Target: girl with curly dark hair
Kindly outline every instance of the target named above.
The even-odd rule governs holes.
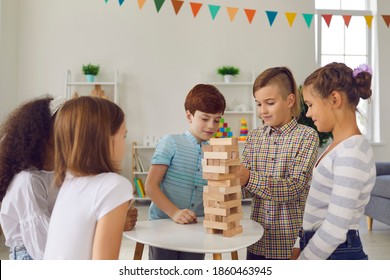
[[[54,145],[53,136],[54,116],[59,106],[64,101],[47,96],[29,101],[15,109],[2,124],[0,129],[0,200],[2,201],[0,219],[5,238],[5,245],[10,248],[10,259],[42,259],[44,251],[51,212],[58,192],[57,188],[52,188],[54,177]]]

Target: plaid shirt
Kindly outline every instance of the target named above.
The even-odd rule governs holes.
[[[249,183],[244,187],[245,196],[253,196],[251,214],[251,219],[261,224],[264,228],[264,234],[262,239],[248,248],[251,253],[273,259],[285,259],[289,258],[299,230],[302,224],[302,217],[312,175],[312,171],[316,160],[319,141],[317,132],[312,128],[300,124],[294,119],[290,122],[277,130],[267,126],[250,131],[243,150],[242,161],[245,167],[250,170]]]

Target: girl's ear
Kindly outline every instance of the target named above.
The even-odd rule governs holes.
[[[330,96],[332,104],[335,108],[340,107],[340,106],[342,103],[342,96],[340,92],[338,91],[333,91]]]
[[[186,117],[189,123],[192,123],[192,120],[193,116],[188,109],[187,111],[186,109]]]

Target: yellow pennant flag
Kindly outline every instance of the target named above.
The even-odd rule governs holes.
[[[296,14],[297,13],[286,12],[285,15],[287,19],[290,26],[291,28],[295,20]]]
[[[233,22],[234,19],[237,13],[238,9],[239,8],[231,7],[226,7],[229,17],[231,22]]]
[[[371,29],[373,17],[372,15],[368,15],[363,17],[365,18],[368,28]]]
[[[138,1],[138,5],[140,9],[141,11],[143,7],[146,1],[147,0],[136,0]]]

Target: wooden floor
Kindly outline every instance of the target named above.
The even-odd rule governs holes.
[[[365,217],[361,220],[360,227],[360,232],[365,252],[368,254],[370,260],[390,260],[390,227],[374,220],[373,229],[371,232],[367,231],[366,220]],[[133,259],[133,255],[135,246],[134,242],[124,238],[122,242],[122,245],[120,253],[120,259],[125,260]],[[137,202],[135,206],[139,209],[139,220],[147,220],[149,204],[148,202]],[[8,259],[8,248],[4,244],[4,236],[0,235],[0,259],[4,260]],[[248,218],[249,216],[250,207],[249,202],[244,202],[243,208],[244,210],[244,217]],[[238,252],[238,256],[239,260],[245,260],[246,251],[243,249]],[[148,259],[148,247],[145,246],[143,257],[143,259]],[[230,254],[222,254],[222,259],[231,259]],[[212,254],[206,255],[206,259],[212,259]]]

